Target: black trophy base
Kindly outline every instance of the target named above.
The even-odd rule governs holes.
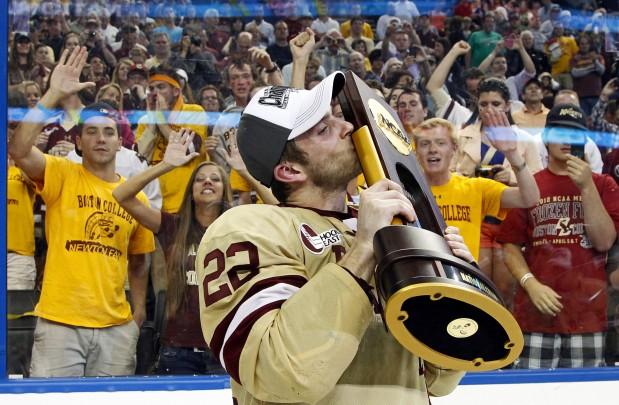
[[[493,284],[473,266],[453,256],[448,246],[442,237],[430,231],[408,226],[392,226],[381,229],[375,236],[374,247],[378,262],[376,280],[379,297],[384,309],[384,320],[389,330],[405,348],[432,363],[443,368],[467,371],[486,371],[504,367],[512,363],[519,355],[523,346],[523,337],[517,322],[509,311],[504,307],[501,299]]]

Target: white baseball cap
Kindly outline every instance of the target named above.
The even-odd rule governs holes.
[[[345,82],[345,75],[340,71],[332,73],[311,90],[304,90],[281,86],[273,86],[267,87],[257,92],[247,105],[240,120],[237,136],[239,151],[251,175],[267,187],[271,185],[273,178],[273,169],[279,162],[287,141],[294,139],[310,129],[324,118],[331,108],[331,101],[343,89]]]

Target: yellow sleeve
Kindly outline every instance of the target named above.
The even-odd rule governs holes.
[[[137,227],[130,237],[130,241],[128,249],[128,254],[141,254],[153,252],[155,249],[154,235],[150,230],[138,223]],[[140,201],[147,206],[150,206],[149,200],[142,190],[137,196]]]
[[[364,22],[363,29],[363,36],[364,36],[370,39],[374,40],[374,34],[370,25],[371,24],[365,23]]]
[[[502,219],[506,217],[508,211],[504,209],[501,209],[501,196],[503,192],[509,186],[491,179],[479,178],[475,178],[477,186],[479,187],[479,192],[482,197],[483,210],[482,211],[484,215],[487,215]]]
[[[348,38],[350,36],[350,32],[351,24],[350,20],[346,20],[348,21],[344,21],[340,26],[340,31],[342,35],[344,38]]]
[[[146,125],[142,123],[138,123],[135,133],[134,143],[138,143],[137,142],[142,136],[145,130],[146,126]]]
[[[56,157],[45,154],[46,163],[43,183],[35,182],[35,189],[48,206],[58,199],[62,193],[63,185],[68,173],[72,171],[77,164],[70,161],[64,158]]]

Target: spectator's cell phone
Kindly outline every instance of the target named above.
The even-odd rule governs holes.
[[[570,154],[578,158],[578,159],[585,160],[585,157],[584,144],[572,144],[570,150]]]
[[[493,179],[496,174],[500,171],[501,171],[501,168],[497,167],[489,166],[477,166],[475,170],[475,176],[478,177]]]

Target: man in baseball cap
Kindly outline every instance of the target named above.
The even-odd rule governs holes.
[[[80,134],[76,139],[77,143],[75,151],[80,156],[82,156],[82,145],[83,139],[82,135],[84,131],[88,131],[89,126],[104,124],[105,130],[109,133],[110,137],[113,130],[120,140],[120,132],[118,128],[119,113],[108,104],[104,102],[98,102],[89,105],[81,110],[78,123],[78,133]],[[113,156],[121,148],[112,146],[110,152],[113,152]]]
[[[88,55],[87,48],[78,46],[71,51],[64,50],[49,80],[49,87],[36,106],[28,111],[9,145],[9,152],[17,165],[34,183],[46,206],[46,233],[48,245],[41,296],[34,311],[38,319],[35,332],[37,336],[32,349],[31,377],[48,377],[132,375],[135,371],[136,346],[140,327],[146,316],[145,302],[148,277],[143,254],[154,251],[154,235],[124,211],[114,199],[111,191],[124,180],[116,173],[116,153],[122,146],[113,109],[103,103],[88,106],[80,114],[81,129],[76,146],[83,156],[83,164],[77,164],[64,158],[43,154],[34,144],[44,125],[64,98],[96,84],[92,82],[81,83],[79,79]],[[131,307],[126,297],[124,284],[128,278],[131,292]],[[119,341],[134,343],[117,345]]]
[[[369,285],[375,265],[372,243],[375,231],[391,223],[396,214],[409,221],[415,218],[413,207],[398,184],[384,179],[361,192],[361,202],[356,219],[346,205],[346,186],[362,171],[351,138],[354,126],[331,113],[331,101],[342,89],[346,80],[341,72],[334,72],[310,91],[283,87],[268,87],[257,92],[245,108],[237,133],[239,150],[252,176],[271,189],[282,205],[252,204],[242,205],[224,213],[209,226],[200,244],[195,262],[199,287],[202,330],[209,346],[233,379],[232,390],[240,405],[262,403],[333,403],[364,403],[370,405],[401,403],[427,403],[427,394],[444,395],[455,388],[463,373],[439,369],[425,362],[425,373],[401,373],[421,361],[385,333],[384,325],[373,316],[374,296]],[[378,369],[369,366],[377,358],[383,359]],[[230,273],[231,286],[225,284]],[[232,144],[230,153],[237,153]]]
[[[559,144],[564,145],[563,150],[567,151],[568,146],[571,152],[577,152],[576,156],[582,159],[584,155],[579,151],[583,150],[586,140],[586,131],[588,131],[585,115],[583,111],[579,106],[571,104],[560,104],[555,106],[548,112],[543,137],[544,144]]]
[[[317,124],[330,112],[332,99],[340,92],[345,83],[344,75],[340,72],[335,72],[327,77],[318,85],[311,90],[302,90],[279,86],[271,86],[259,91],[249,102],[241,118],[237,134],[239,150],[251,174],[268,188],[273,180],[273,170],[279,162],[287,142],[293,140],[307,131]],[[349,126],[348,131],[353,130],[349,123],[344,123]]]
[[[540,200],[531,208],[511,210],[502,225],[497,240],[502,243],[508,269],[521,286],[517,291],[514,302],[514,314],[524,333],[525,348],[515,364],[515,368],[599,367],[605,364],[605,332],[607,325],[608,276],[605,270],[607,253],[615,241],[619,227],[619,187],[610,176],[593,173],[589,164],[582,159],[582,150],[586,137],[585,115],[577,105],[561,104],[554,107],[548,114],[543,137],[548,149],[549,159],[547,168],[538,172],[534,176],[540,192]],[[542,350],[550,347],[568,347],[572,350]]]

